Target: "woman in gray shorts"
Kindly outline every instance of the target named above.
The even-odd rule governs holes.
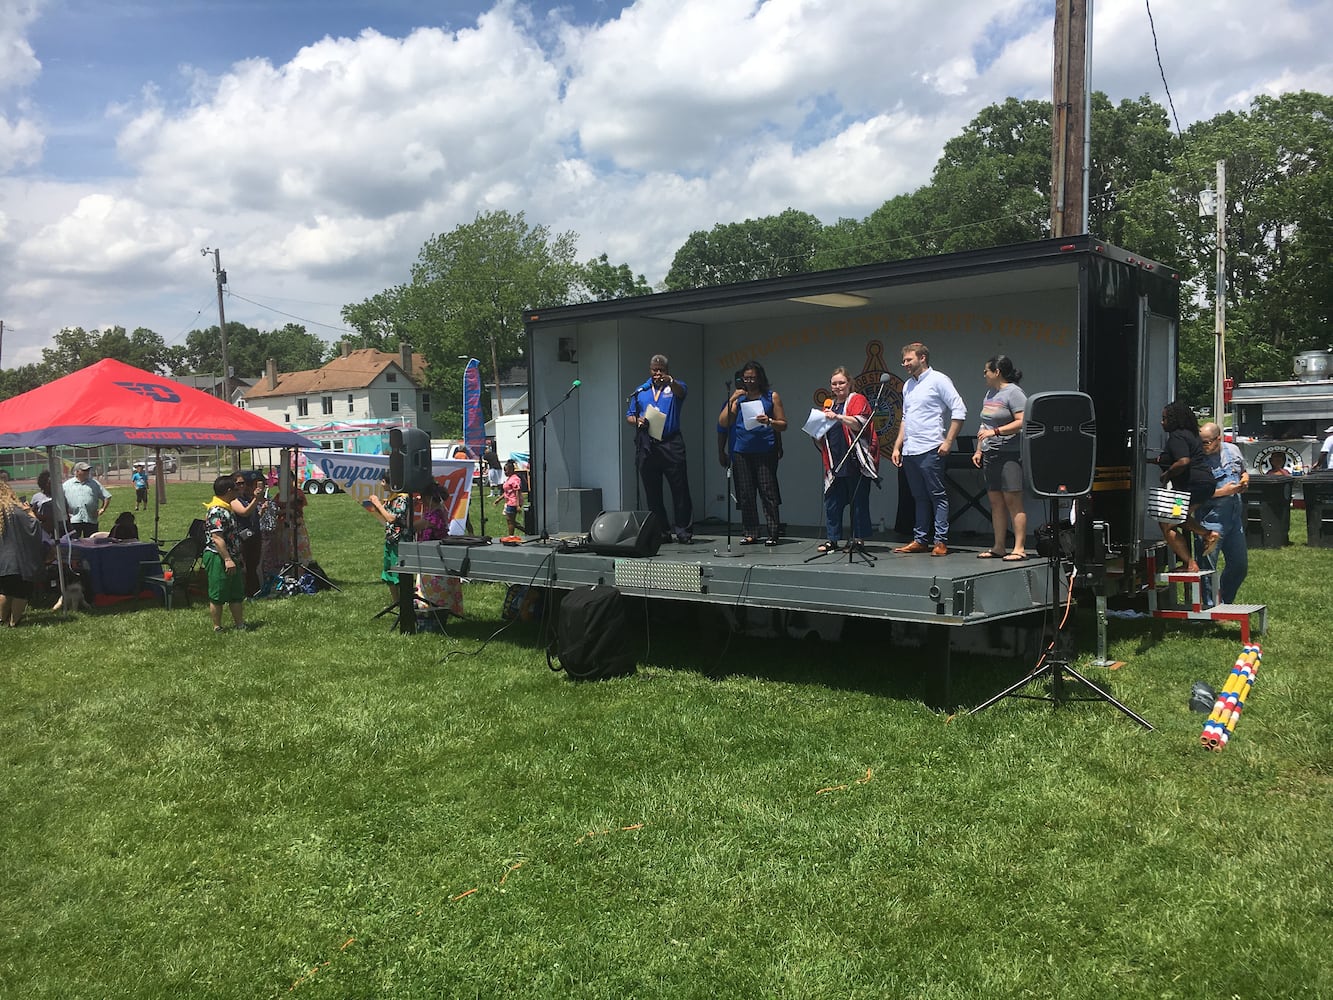
[[[1023,502],[1023,473],[1020,456],[1019,437],[1023,425],[1026,396],[1019,387],[1022,375],[1007,355],[996,355],[987,361],[983,373],[988,389],[981,408],[981,422],[972,463],[983,470],[990,505],[994,540],[990,548],[979,553],[978,558],[1001,558],[1005,561],[1021,561],[1028,558],[1025,548],[1026,518]],[[1005,553],[1006,533],[1012,523],[1015,541],[1012,551]]]

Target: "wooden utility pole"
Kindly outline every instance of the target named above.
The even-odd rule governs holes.
[[[1057,238],[1086,233],[1088,229],[1087,208],[1087,167],[1089,160],[1088,66],[1090,49],[1090,8],[1093,0],[1057,0],[1054,33],[1054,74],[1052,131],[1051,235]]]

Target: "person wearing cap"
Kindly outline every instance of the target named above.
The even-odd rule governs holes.
[[[1325,471],[1333,470],[1333,424],[1324,429],[1323,433],[1326,435],[1320,450],[1318,469],[1319,468]]]
[[[1222,430],[1217,423],[1209,422],[1200,426],[1199,437],[1208,467],[1215,481],[1213,497],[1199,505],[1198,519],[1201,526],[1220,533],[1220,540],[1215,550],[1206,552],[1206,538],[1195,536],[1194,553],[1201,571],[1216,571],[1219,554],[1224,562],[1220,578],[1206,574],[1201,580],[1203,606],[1212,608],[1216,603],[1233,604],[1248,571],[1248,550],[1244,532],[1244,500],[1242,495],[1248,488],[1250,479],[1244,458],[1236,445],[1223,440]]]
[[[74,476],[64,482],[63,488],[71,531],[81,537],[87,537],[97,532],[99,519],[110,505],[111,495],[91,474],[91,466],[84,461],[74,465]]]
[[[131,477],[132,483],[136,492],[135,511],[148,510],[148,480],[144,462],[134,462]]]

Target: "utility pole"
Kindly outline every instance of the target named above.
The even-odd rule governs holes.
[[[1216,265],[1215,288],[1215,364],[1213,394],[1213,419],[1222,428],[1225,403],[1224,387],[1225,371],[1225,295],[1226,273],[1226,223],[1225,160],[1217,160],[1216,165]]]
[[[2,358],[3,350],[3,340],[4,324],[3,320],[0,320],[0,358]]]
[[[1091,9],[1093,0],[1056,0],[1054,35],[1054,70],[1052,132],[1051,234],[1056,238],[1088,233],[1088,171],[1090,160],[1090,100],[1088,82],[1091,47]]]
[[[226,272],[221,268],[220,259],[220,249],[203,248],[200,253],[206,257],[211,253],[214,258],[214,270],[216,282],[222,362],[222,398],[229,402],[229,382],[231,373],[229,364],[223,295],[223,289],[227,279]]]

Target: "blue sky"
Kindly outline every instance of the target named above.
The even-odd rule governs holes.
[[[270,330],[294,318],[330,340],[342,329],[339,309],[404,280],[424,240],[499,207],[578,237],[581,259],[605,253],[657,282],[690,231],[796,207],[826,220],[867,215],[887,199],[926,183],[942,147],[983,108],[1008,97],[1050,99],[1053,0],[837,0],[649,0],[563,4],[213,0],[0,0],[0,319],[5,320],[4,367],[34,362],[61,327],[149,326],[171,342],[215,321],[212,274],[199,249],[219,246],[229,275],[228,318]],[[1270,0],[1258,26],[1253,0],[1199,0],[1153,6],[1162,58],[1182,124],[1249,105],[1254,96],[1303,89],[1333,93],[1333,69],[1325,41],[1333,0]],[[1093,85],[1118,100],[1147,94],[1165,104],[1144,5],[1104,0],[1095,5]]]

